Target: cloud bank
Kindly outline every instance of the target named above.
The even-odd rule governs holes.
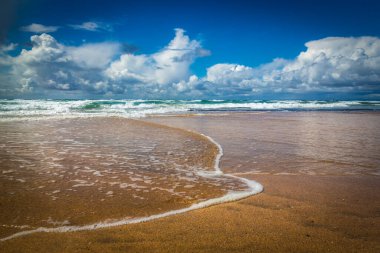
[[[19,97],[28,94],[46,94],[57,92],[62,96],[71,92],[87,97],[93,95],[120,96],[128,98],[189,98],[200,97],[211,98],[247,97],[278,96],[286,94],[301,98],[306,94],[321,94],[330,93],[338,95],[351,94],[361,94],[372,96],[380,95],[380,39],[376,37],[330,37],[305,43],[306,49],[294,59],[275,59],[269,63],[256,67],[227,63],[221,63],[208,67],[205,76],[200,77],[191,73],[191,66],[198,58],[210,55],[210,51],[203,48],[200,41],[190,39],[183,29],[176,29],[174,38],[164,47],[154,54],[141,54],[123,53],[122,44],[111,42],[85,44],[75,47],[63,45],[47,34],[35,35],[30,38],[33,46],[30,50],[23,49],[17,56],[10,56],[7,50],[0,51],[0,74],[1,80],[0,89],[3,94],[12,94]]]

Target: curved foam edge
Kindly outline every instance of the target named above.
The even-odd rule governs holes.
[[[248,187],[248,191],[243,191],[229,192],[221,197],[214,198],[197,203],[185,208],[179,209],[144,217],[129,218],[111,222],[102,222],[80,226],[64,226],[52,228],[42,227],[32,230],[22,231],[0,239],[0,241],[6,241],[15,238],[39,232],[52,232],[59,233],[79,231],[92,230],[103,228],[106,228],[124,225],[146,222],[153,220],[183,213],[219,204],[240,200],[259,193],[263,191],[263,186],[259,183],[255,181],[229,174],[223,173],[219,166],[221,157],[223,156],[223,150],[220,144],[207,135],[201,134],[211,142],[218,147],[218,153],[215,159],[214,166],[215,171],[203,176],[225,176],[237,179],[245,183]]]

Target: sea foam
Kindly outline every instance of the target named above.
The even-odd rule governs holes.
[[[130,224],[146,222],[157,219],[180,214],[199,209],[215,205],[239,200],[254,195],[263,191],[263,186],[259,183],[255,181],[229,174],[225,174],[220,168],[220,160],[223,155],[223,150],[219,143],[210,137],[202,134],[206,138],[218,148],[218,152],[215,158],[214,165],[214,171],[203,175],[206,177],[229,177],[237,179],[241,181],[247,185],[247,190],[243,191],[229,192],[223,196],[195,203],[188,207],[169,211],[144,217],[128,218],[118,220],[110,222],[105,221],[81,226],[62,226],[51,228],[41,227],[31,230],[24,231],[16,233],[4,238],[1,238],[0,241],[4,241],[19,237],[41,232],[56,233],[72,232],[77,231],[93,230],[102,228],[106,228]]]
[[[291,100],[185,100],[23,100],[19,99],[15,100],[6,100],[2,99],[0,102],[0,121],[6,121],[30,119],[49,118],[95,117],[102,116],[115,116],[131,118],[140,118],[149,115],[163,115],[183,113],[199,113],[211,111],[258,111],[263,110],[267,111],[280,110],[380,110],[380,101],[313,101]]]

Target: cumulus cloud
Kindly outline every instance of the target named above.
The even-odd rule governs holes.
[[[108,78],[115,82],[134,83],[139,85],[146,84],[146,86],[155,86],[154,92],[170,91],[172,85],[183,80],[187,80],[191,74],[190,69],[190,65],[194,62],[196,58],[206,56],[211,53],[207,50],[203,49],[199,41],[192,40],[186,35],[184,29],[176,29],[175,37],[170,41],[168,45],[158,52],[150,55],[141,55],[125,54],[121,55],[119,60],[113,62],[105,72]]]
[[[95,32],[100,31],[110,31],[112,30],[112,26],[111,25],[99,22],[84,22],[81,24],[76,24],[68,25],[71,27],[78,30],[83,30]]]
[[[246,94],[250,92],[257,92],[261,93],[268,92],[295,92],[299,93],[310,92],[343,92],[380,90],[380,39],[376,37],[359,37],[355,38],[337,37],[330,37],[319,40],[311,41],[305,44],[307,50],[299,54],[294,60],[276,59],[273,62],[254,68],[237,64],[217,64],[212,66],[207,69],[207,75],[199,81],[210,82],[213,90],[221,90],[230,92],[233,94]]]
[[[158,83],[170,83],[179,81],[184,79],[189,76],[189,66],[193,63],[196,58],[206,56],[210,54],[209,51],[202,48],[200,42],[195,40],[191,40],[188,36],[184,35],[184,30],[180,29],[176,29],[176,33],[174,39],[170,42],[168,46],[159,52],[151,56],[154,61],[156,70],[155,75]]]
[[[21,92],[27,92],[44,89],[69,90],[80,90],[96,92],[103,92],[103,87],[104,79],[101,73],[104,68],[113,58],[118,52],[118,45],[114,43],[85,44],[78,47],[68,47],[58,43],[51,35],[45,34],[40,35],[35,35],[30,38],[33,46],[30,50],[23,49],[19,55],[13,58],[13,65],[12,72],[18,86],[17,89]]]
[[[47,26],[40,24],[33,23],[27,26],[24,26],[19,29],[22,31],[36,33],[48,33],[57,31],[59,28],[59,26]]]
[[[67,46],[60,43],[52,36],[48,34],[35,35],[31,37],[32,46],[31,50],[23,49],[19,55],[11,58],[12,72],[16,90],[20,92],[40,92],[46,90],[81,90],[88,93],[109,94],[123,94],[141,96],[158,94],[165,95],[170,94],[175,95],[176,91],[171,86],[182,80],[187,80],[191,74],[190,67],[196,58],[208,55],[209,51],[203,49],[199,41],[191,40],[182,29],[175,29],[175,36],[168,45],[154,54],[146,55],[136,55],[129,53],[123,53],[123,44],[109,42],[86,44],[78,46]]]
[[[91,43],[82,45],[79,47],[66,47],[67,54],[71,56],[71,60],[78,64],[80,66],[90,68],[97,68],[102,69],[106,68],[113,58],[121,49],[120,43],[103,42],[105,43]]]
[[[299,94],[301,99],[304,94],[328,93],[361,93],[373,96],[380,93],[380,39],[376,37],[331,37],[305,43],[306,49],[293,59],[275,59],[271,62],[257,67],[253,67],[229,63],[219,63],[208,67],[205,76],[196,76],[191,71],[191,66],[197,58],[210,55],[209,51],[204,49],[199,41],[190,39],[182,29],[176,29],[174,38],[158,52],[151,54],[140,54],[126,53],[121,43],[108,42],[83,44],[79,46],[67,46],[60,43],[48,34],[35,35],[31,37],[32,49],[23,49],[19,55],[7,53],[16,48],[15,44],[5,45],[0,48],[0,89],[3,95],[11,90],[19,94],[58,91],[62,92],[77,91],[86,96],[93,94],[120,94],[124,97],[186,98],[203,97],[233,97],[237,96],[254,97],[283,94]]]
[[[380,39],[373,37],[347,38],[332,37],[306,43],[307,50],[299,55],[296,59],[285,66],[280,73],[273,74],[282,81],[288,83],[293,83],[305,86],[308,89],[334,89],[343,87],[356,88],[366,85],[378,84],[380,80]]]

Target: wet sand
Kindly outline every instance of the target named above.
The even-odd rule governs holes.
[[[243,200],[211,207],[144,223],[86,232],[64,233],[38,233],[0,243],[0,249],[5,252],[380,252],[380,181],[377,175],[379,171],[379,113],[304,112],[304,113],[234,114],[228,116],[166,117],[150,119],[156,122],[198,131],[211,136],[223,146],[225,154],[222,160],[222,169],[261,182],[266,189],[263,193]]]
[[[379,235],[379,188],[378,179],[366,176],[360,177],[276,176],[261,175],[254,178],[266,185],[264,193],[241,201],[215,206],[150,222],[94,231],[56,234],[39,233],[1,243],[2,252],[380,252]]]
[[[73,119],[2,123],[0,128],[2,148],[0,155],[0,187],[2,194],[0,198],[0,236],[4,238],[18,232],[32,230],[41,227],[80,226],[103,222],[108,223],[123,219],[147,216],[185,207],[198,202],[223,195],[230,190],[236,190],[247,187],[237,180],[226,178],[213,179],[199,176],[199,172],[212,171],[217,148],[203,136],[177,129],[144,122],[117,118],[94,118],[90,119]]]
[[[158,123],[196,131],[211,136],[222,145],[225,152],[221,165],[224,170],[231,173],[279,174],[336,175],[380,175],[380,112],[357,112],[311,111],[309,112],[265,112],[217,114],[187,117],[155,117],[148,120]]]

